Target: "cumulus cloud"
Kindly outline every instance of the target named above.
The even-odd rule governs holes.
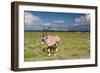
[[[49,22],[50,23],[44,23],[45,26],[49,26],[53,24]]]
[[[75,18],[75,25],[85,25],[90,24],[90,16],[91,15],[87,14],[84,16],[80,16],[79,18]]]
[[[66,21],[60,20],[56,20],[58,21],[54,21],[54,23],[58,23],[62,24]]]
[[[46,30],[49,29],[53,26],[52,22],[46,22],[42,25],[45,25],[42,27]]]
[[[25,15],[24,23],[25,21],[25,27],[24,25],[25,29],[33,29],[31,28],[38,29],[44,29],[42,30],[46,29],[45,30],[49,29],[53,28],[51,29],[57,28],[61,26],[61,27],[63,26],[59,24],[64,24],[66,22],[63,20],[51,20],[51,21],[41,18],[43,17],[40,18],[37,14],[37,16],[33,14],[30,12],[25,12],[24,16]]]
[[[54,26],[52,25],[64,24],[65,21],[61,20],[56,20],[54,21],[48,22],[44,22],[44,26],[52,26],[50,25]]]
[[[25,12],[25,24],[31,25],[34,24],[41,24],[45,26],[48,26],[54,24],[52,25],[57,24],[64,24],[65,21],[61,20],[49,21],[51,22],[43,20],[38,16],[36,16],[29,12]]]
[[[41,20],[38,16],[32,15],[33,14],[29,12],[25,12],[25,24],[33,24],[41,21]]]

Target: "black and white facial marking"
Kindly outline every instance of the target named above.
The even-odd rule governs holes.
[[[43,34],[39,37],[41,37],[41,43],[44,44],[46,43],[47,35],[45,34]]]

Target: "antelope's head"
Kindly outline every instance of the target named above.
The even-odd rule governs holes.
[[[40,35],[41,41],[42,42],[40,43],[45,44],[47,37],[47,33],[43,33]]]

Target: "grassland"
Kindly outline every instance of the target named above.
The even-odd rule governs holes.
[[[41,42],[40,36],[41,32],[25,32],[24,35],[25,36],[24,39],[24,49],[25,47],[24,52],[25,50],[24,55],[24,60],[27,61],[37,61],[52,60],[62,60],[77,59],[83,59],[90,58],[90,32],[48,32],[49,35],[57,35],[59,36],[61,40],[58,47],[58,53],[55,57],[54,55],[49,56],[46,54],[48,53],[42,50],[47,47],[46,45],[42,45]]]

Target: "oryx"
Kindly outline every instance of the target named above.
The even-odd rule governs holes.
[[[59,36],[55,35],[56,36],[52,35],[48,35],[46,31],[45,33],[42,33],[40,37],[41,37],[41,43],[47,45],[48,56],[50,56],[52,54],[56,55],[58,50],[58,48],[57,48],[60,41],[60,40]]]

